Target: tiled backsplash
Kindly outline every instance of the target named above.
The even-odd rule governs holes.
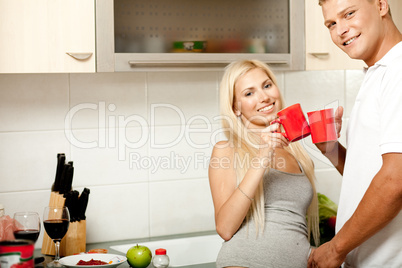
[[[75,170],[73,188],[81,192],[84,187],[90,188],[91,192],[87,213],[87,243],[214,230],[214,215],[208,180],[208,160],[214,143],[222,138],[216,117],[219,113],[218,86],[222,72],[152,72],[147,73],[50,74],[22,74],[0,75],[0,203],[4,204],[7,214],[12,215],[15,211],[28,210],[37,211],[41,216],[43,208],[49,203],[50,191],[55,175],[57,153],[65,153],[68,161],[74,161]],[[345,119],[347,119],[363,76],[363,71],[304,71],[306,72],[277,72],[278,83],[284,93],[287,106],[300,101],[304,112],[340,105],[345,106]],[[317,151],[309,138],[302,141],[316,163],[318,190],[338,202],[341,177],[335,170]],[[44,229],[35,247],[40,247]]]

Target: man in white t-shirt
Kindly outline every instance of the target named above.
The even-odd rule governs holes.
[[[402,267],[402,100],[402,35],[393,22],[389,9],[388,0],[320,0],[324,17],[324,24],[329,30],[333,42],[352,58],[362,60],[369,66],[352,111],[347,131],[347,150],[338,142],[332,142],[317,144],[322,153],[331,161],[343,177],[337,220],[337,233],[331,241],[312,251],[309,260],[309,267],[339,267],[343,262],[344,267]],[[341,128],[343,108],[339,107],[336,114],[338,137]]]

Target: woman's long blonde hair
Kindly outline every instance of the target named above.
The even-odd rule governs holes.
[[[250,165],[250,161],[257,155],[258,149],[256,144],[259,144],[258,137],[249,132],[243,123],[241,119],[237,117],[234,111],[235,91],[235,84],[239,78],[251,70],[258,68],[264,71],[277,87],[276,78],[267,65],[257,60],[242,60],[231,63],[227,66],[220,85],[220,106],[222,118],[222,127],[229,142],[234,148],[236,165],[235,166],[237,177],[237,186],[242,181]],[[314,165],[310,157],[301,145],[297,142],[293,142],[285,149],[293,155],[300,163],[313,188],[314,195],[307,212],[308,238],[310,242],[310,234],[313,234],[315,244],[318,245],[319,241],[318,212],[318,203],[315,185]],[[253,218],[258,231],[263,230],[265,221],[264,208],[264,204],[263,181],[261,181],[246,219]],[[280,104],[283,105],[283,98],[281,94],[280,100]],[[242,164],[238,165],[239,160]],[[283,110],[283,107],[278,108]]]

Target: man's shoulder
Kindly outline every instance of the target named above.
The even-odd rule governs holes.
[[[402,80],[402,53],[392,58],[392,60],[388,62],[386,66],[385,65],[386,70],[384,74],[384,76],[390,78],[388,79],[397,80]]]
[[[387,65],[389,68],[389,69],[394,70],[394,68],[402,68],[402,42],[400,42],[392,48],[391,52],[390,50],[391,55],[390,56],[392,57],[388,57],[386,66]]]

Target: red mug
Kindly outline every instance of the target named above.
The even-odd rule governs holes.
[[[308,116],[311,130],[311,135],[313,143],[318,143],[337,140],[337,136],[334,117],[334,112],[332,108],[328,109],[320,110],[319,111],[307,112]]]
[[[270,123],[271,124],[278,123],[282,125],[285,132],[281,134],[291,142],[297,141],[301,139],[310,135],[310,128],[301,108],[300,104],[295,104],[281,110],[277,114],[278,118]]]

